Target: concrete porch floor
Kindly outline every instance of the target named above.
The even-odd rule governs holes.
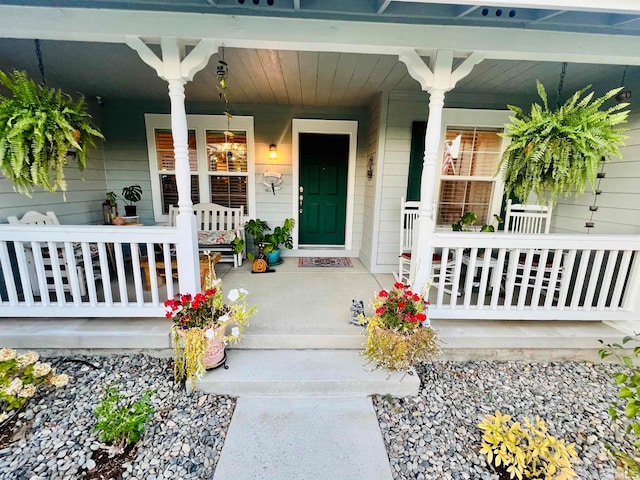
[[[227,263],[215,266],[219,277],[223,279],[225,290],[242,287],[249,291],[248,304],[258,305],[258,312],[251,320],[242,343],[233,348],[243,349],[361,349],[365,340],[363,328],[349,324],[351,299],[364,299],[366,313],[370,312],[369,301],[379,288],[390,288],[394,282],[392,274],[369,274],[358,259],[352,259],[354,268],[298,268],[298,257],[289,257],[272,274],[251,274],[249,261],[236,270]],[[439,332],[445,359],[519,359],[536,360],[569,359],[597,360],[598,339],[608,342],[620,340],[624,333],[611,326],[598,322],[554,322],[475,320],[435,320],[431,322]],[[0,319],[0,346],[37,349],[42,352],[66,354],[71,351],[115,352],[119,350],[146,351],[166,355],[170,354],[169,323],[165,318],[136,319],[132,318],[106,319],[15,319]]]

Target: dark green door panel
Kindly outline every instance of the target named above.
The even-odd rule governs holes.
[[[299,155],[300,185],[303,197],[302,211],[299,217],[299,244],[304,245],[343,245],[345,241],[345,233],[347,182],[349,147],[349,135],[337,134],[319,134],[301,133],[299,139]]]
[[[423,161],[425,146],[426,122],[414,121],[412,127],[412,132],[410,158],[407,192],[406,197],[406,201],[420,201],[420,196],[421,179],[423,167]]]

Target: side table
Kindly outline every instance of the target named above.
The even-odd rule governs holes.
[[[203,253],[199,257],[200,277],[201,285],[204,286],[206,278],[209,273],[209,261],[214,269],[212,273],[215,279],[215,266],[219,261],[222,255],[218,252],[209,253],[209,257]],[[143,287],[145,291],[149,291],[151,288],[149,263],[147,255],[140,257],[140,266],[143,271]],[[165,265],[163,260],[156,260],[156,272],[158,279],[158,286],[163,286],[166,282],[164,269]],[[171,266],[174,278],[177,278],[177,259],[172,257]]]

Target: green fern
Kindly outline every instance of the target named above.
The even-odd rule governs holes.
[[[568,196],[574,191],[577,198],[584,192],[587,181],[594,188],[601,159],[606,159],[611,155],[620,157],[619,147],[623,145],[625,129],[616,126],[626,122],[628,116],[627,103],[622,103],[605,110],[600,109],[605,102],[615,96],[622,88],[613,89],[601,97],[593,100],[594,92],[584,95],[590,86],[578,91],[555,111],[549,109],[547,95],[543,85],[538,80],[537,89],[543,105],[533,103],[529,117],[519,107],[510,105],[509,109],[515,113],[502,136],[511,140],[502,157],[501,164],[504,168],[503,174],[506,194],[514,193],[519,199],[526,201],[533,190],[542,204],[556,203],[561,195]]]
[[[0,70],[0,84],[4,85],[12,94],[11,98],[0,96],[0,172],[12,182],[16,190],[29,196],[36,186],[40,186],[45,190],[52,192],[59,190],[67,191],[64,169],[67,165],[67,155],[70,148],[75,148],[78,168],[82,171],[86,166],[88,147],[95,145],[95,138],[104,139],[103,135],[91,124],[91,117],[86,110],[84,99],[75,100],[58,90],[37,84],[28,78],[25,72],[15,71],[9,76]]]

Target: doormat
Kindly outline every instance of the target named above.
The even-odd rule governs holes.
[[[353,267],[353,265],[350,258],[344,257],[299,257],[299,267]]]

